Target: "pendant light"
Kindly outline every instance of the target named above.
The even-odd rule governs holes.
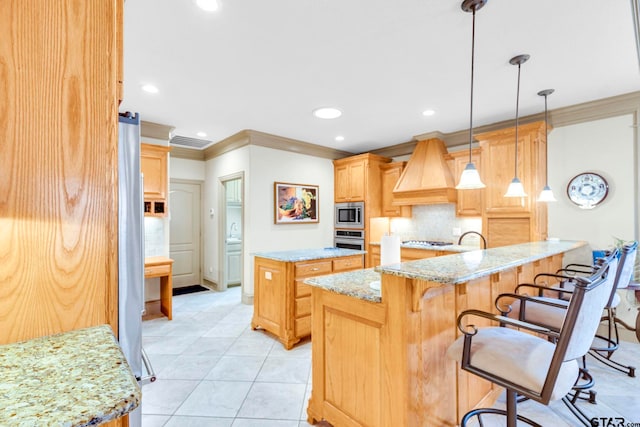
[[[554,92],[554,89],[548,89],[538,92],[538,96],[544,96],[545,104],[545,158],[547,163],[547,167],[545,169],[545,185],[538,198],[538,202],[553,202],[557,201],[554,196],[552,191],[548,184],[548,120],[547,116],[548,112],[547,105],[547,97]]]
[[[518,72],[516,106],[515,135],[514,178],[510,184],[504,197],[526,197],[527,195],[524,190],[523,185],[518,178],[517,170],[518,156],[518,131],[519,109],[520,74],[521,66],[524,63],[531,57],[527,54],[523,54],[512,58],[509,62],[510,64],[518,66]]]
[[[473,123],[473,94],[474,72],[475,29],[475,17],[476,11],[480,9],[486,4],[488,0],[464,0],[461,6],[462,10],[466,12],[472,12],[473,16],[472,33],[471,66],[471,85],[470,108],[469,143],[469,160],[461,175],[459,183],[455,189],[463,190],[484,188],[485,184],[481,180],[478,172],[472,160]]]

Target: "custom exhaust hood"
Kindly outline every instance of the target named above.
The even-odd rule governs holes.
[[[455,203],[457,199],[457,193],[453,176],[446,161],[447,151],[443,141],[435,138],[419,141],[402,174],[398,180],[393,191],[394,205],[409,205]]]

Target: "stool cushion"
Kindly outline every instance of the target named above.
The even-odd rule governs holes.
[[[489,327],[479,329],[476,335],[472,337],[470,364],[495,376],[539,393],[541,392],[556,347],[552,343],[533,335],[513,329],[502,327]],[[551,400],[558,400],[565,396],[571,389],[578,378],[578,364],[576,359],[562,363],[556,383],[552,393]],[[461,363],[464,341],[464,336],[460,336],[447,350],[447,356]]]

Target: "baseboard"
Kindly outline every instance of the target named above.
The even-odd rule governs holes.
[[[249,305],[253,305],[254,300],[254,296],[252,295],[248,295],[243,293],[241,298],[241,302],[244,304]]]
[[[218,285],[216,282],[203,278],[202,281],[202,286],[214,291],[219,291]]]

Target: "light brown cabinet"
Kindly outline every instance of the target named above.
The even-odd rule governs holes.
[[[144,179],[144,212],[145,216],[165,216],[168,212],[167,198],[168,192],[168,153],[171,147],[143,143],[141,146],[141,169]]]
[[[386,217],[411,217],[412,213],[411,206],[401,206],[393,205],[394,198],[393,194],[393,190],[407,162],[395,162],[380,165],[381,183],[381,216]]]
[[[385,164],[391,162],[390,158],[379,156],[374,154],[366,153],[333,161],[334,167],[334,202],[338,203],[360,201],[364,201],[364,248],[368,246],[370,239],[370,218],[381,217],[381,203],[382,187],[380,167]],[[372,266],[368,253],[365,257],[365,265]]]
[[[484,189],[475,189],[473,190],[457,190],[456,216],[482,216],[482,206]],[[449,153],[452,164],[451,169],[457,182],[466,166],[469,161],[469,150],[465,150]],[[472,150],[471,158],[476,167],[480,171],[483,167],[481,160],[480,149],[476,148]]]
[[[122,76],[122,16],[123,0],[105,0],[52,2],[48,0],[31,0],[28,5],[4,2],[0,20],[0,31],[3,47],[0,57],[4,95],[0,101],[0,108],[3,112],[0,139],[12,143],[3,145],[2,169],[7,179],[0,180],[2,230],[0,274],[4,296],[0,299],[0,345],[97,325],[109,324],[114,333],[118,333],[118,242],[117,233],[118,109]],[[115,426],[129,425],[126,416],[104,425]],[[77,37],[81,33],[92,37]],[[35,158],[39,167],[33,168]]]
[[[290,262],[277,260],[256,256],[254,262],[254,313],[252,321],[252,329],[262,328],[274,334],[283,344],[285,348],[289,349],[303,338],[309,336],[311,332],[311,287],[303,283],[306,278],[316,276],[359,269],[364,267],[363,255],[350,256],[295,262]]]
[[[335,179],[335,187],[334,198],[336,203],[344,202],[365,201],[366,171],[366,161],[363,157],[362,159],[354,159],[350,161],[339,164],[334,167]]]
[[[482,150],[481,158],[482,164],[480,171],[483,180],[487,186],[484,191],[483,233],[487,239],[487,247],[494,247],[539,240],[545,240],[547,236],[547,203],[536,202],[537,197],[544,185],[546,169],[546,157],[544,131],[544,121],[519,126],[518,158],[518,177],[523,184],[528,197],[522,198],[509,198],[503,197],[509,184],[514,177],[515,157],[515,127],[476,135]]]

